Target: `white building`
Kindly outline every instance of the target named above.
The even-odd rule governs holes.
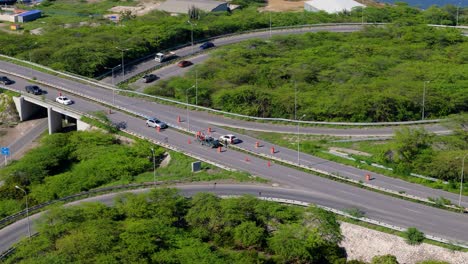
[[[336,13],[344,11],[351,11],[352,8],[357,7],[365,7],[365,5],[359,3],[353,0],[313,0],[309,1],[304,2],[304,10],[313,12],[324,11],[328,13]]]
[[[159,5],[157,8],[158,10],[165,11],[171,13],[183,13],[187,14],[189,9],[193,6],[197,8],[206,12],[227,11],[228,9],[228,3],[219,1],[209,0],[167,0]]]

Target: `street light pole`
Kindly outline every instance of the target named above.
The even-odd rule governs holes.
[[[460,183],[460,190],[458,206],[461,207],[461,202],[463,187],[464,168],[464,163],[465,159],[468,155],[468,154],[465,154],[462,160],[461,178]]]
[[[269,27],[270,25],[269,29],[270,28],[269,32],[270,34],[270,39],[272,36],[272,23],[271,12],[269,12]]]
[[[155,157],[154,148],[152,147],[151,149],[153,161],[153,183],[155,187],[156,185],[156,180],[155,165]]]
[[[362,7],[361,10],[361,23],[363,26],[364,22],[364,7]]]
[[[122,83],[125,79],[125,75],[124,60],[124,52],[130,50],[129,48],[125,49],[124,49],[117,47],[115,48],[119,50],[120,50],[122,55],[122,64],[121,62],[122,68],[122,73],[123,77],[122,78]]]
[[[193,40],[193,26],[195,25],[196,27],[196,24],[194,24],[189,20],[187,21],[191,26],[191,49],[192,49],[191,53],[193,54],[194,52],[194,48],[193,43],[194,45]]]
[[[457,7],[456,21],[456,25],[458,28],[459,22],[459,10],[461,3],[461,1],[460,1]]]
[[[122,65],[120,65],[120,64],[112,68],[112,86],[115,87],[114,78],[114,69]],[[113,91],[113,104],[115,107],[115,88],[111,91]]]
[[[26,191],[22,188],[16,185],[15,188],[20,190],[24,192],[26,199],[26,211],[27,215],[28,231],[29,239],[31,239],[30,223],[29,219],[29,215],[28,200],[28,196]]]
[[[196,68],[195,72],[196,78],[195,90],[196,88],[196,105],[198,105],[198,72]]]
[[[424,120],[425,114],[425,100],[426,88],[426,84],[430,82],[431,81],[424,81],[423,95],[422,104],[422,120]]]
[[[189,110],[188,105],[189,107],[188,98],[188,91],[196,86],[194,86],[194,85],[192,86],[191,87],[186,89],[186,108],[187,124],[187,128],[189,132],[190,130],[190,123],[189,114]]]
[[[297,121],[297,163],[300,164],[300,138],[299,127],[300,127],[299,125],[299,121],[303,119],[306,115],[304,113],[301,118],[299,120],[295,120]]]
[[[112,86],[115,87],[114,78],[114,72],[115,68],[119,67],[122,65],[120,64],[116,66],[111,68],[105,67],[103,68],[107,69],[111,69],[111,79],[112,77],[111,83],[112,81]],[[115,90],[113,87],[112,92],[113,100],[113,104],[115,107]]]
[[[37,45],[37,42],[36,42],[30,46],[29,47],[28,49],[29,55],[30,68],[31,74],[31,78],[34,78],[33,74],[32,61],[31,48],[36,45]]]

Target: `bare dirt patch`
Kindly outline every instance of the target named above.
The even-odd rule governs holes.
[[[364,152],[351,149],[335,147],[330,147],[329,151],[334,151],[343,153],[347,154],[351,154],[356,155],[369,157],[372,156],[371,154]]]
[[[108,10],[111,12],[116,13],[111,15],[113,15],[118,16],[120,12],[130,11],[133,15],[140,16],[147,14],[156,9],[160,4],[160,2],[158,2],[149,0],[147,1],[139,1],[137,5],[135,6],[116,6]]]
[[[288,11],[302,11],[304,8],[304,1],[297,1],[277,0],[268,0],[268,5],[264,7],[259,9],[259,11],[281,12]]]
[[[468,253],[464,252],[453,251],[440,247],[428,244],[423,244],[415,246],[411,246],[406,243],[403,238],[393,235],[342,222],[341,227],[344,238],[341,244],[346,250],[348,256],[348,260],[361,260],[366,262],[370,262],[373,256],[390,254],[396,256],[399,263],[411,264],[426,260],[434,260],[445,261],[454,264],[468,263]]]

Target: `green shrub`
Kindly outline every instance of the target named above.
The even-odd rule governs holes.
[[[417,245],[422,243],[425,237],[424,238],[424,233],[420,231],[417,228],[413,227],[409,227],[404,233],[405,238],[407,243],[411,245]]]

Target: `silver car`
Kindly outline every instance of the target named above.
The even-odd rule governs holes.
[[[158,127],[163,129],[168,127],[167,124],[161,121],[156,118],[149,118],[148,120],[147,118],[146,125],[149,127],[154,127],[152,128]]]

